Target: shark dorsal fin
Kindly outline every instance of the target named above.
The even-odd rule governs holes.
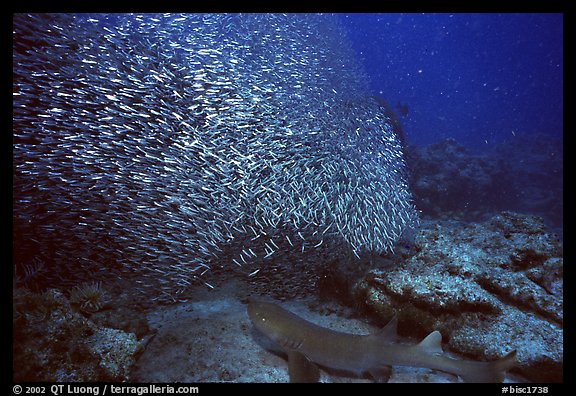
[[[439,331],[433,331],[416,346],[430,354],[438,355],[443,353],[441,345],[442,337]]]
[[[373,334],[380,339],[393,342],[397,340],[397,334],[398,316],[394,315],[392,319],[381,329],[377,332]]]

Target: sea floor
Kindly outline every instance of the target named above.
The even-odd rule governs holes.
[[[157,308],[148,314],[148,325],[157,332],[133,367],[130,380],[136,382],[251,382],[278,383],[289,382],[286,358],[280,353],[274,351],[271,342],[253,328],[246,311],[246,300],[239,297],[239,287],[232,282],[225,287],[214,290],[199,290],[195,301]],[[332,303],[322,304],[312,298],[281,302],[283,307],[316,324],[339,331],[360,334],[369,334],[377,329],[357,319],[345,318],[347,308],[337,307]],[[407,367],[394,367],[389,382],[396,383],[442,383],[463,382],[457,376],[433,370]],[[321,382],[374,382],[369,376],[359,377],[351,373],[321,371]],[[508,375],[504,382],[523,382],[521,378]],[[409,344],[418,340],[403,340]]]

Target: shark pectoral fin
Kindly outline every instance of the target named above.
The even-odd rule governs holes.
[[[290,350],[288,353],[288,366],[290,382],[299,383],[314,383],[319,381],[320,375],[318,367],[303,354],[294,350]]]
[[[426,352],[430,354],[437,355],[444,353],[441,346],[442,337],[439,331],[433,331],[416,346]]]
[[[389,380],[392,373],[392,367],[390,366],[383,366],[381,367],[375,368],[368,370],[368,371],[374,380],[378,383],[387,383]]]

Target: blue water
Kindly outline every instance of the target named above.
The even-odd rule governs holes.
[[[482,151],[506,139],[525,134],[542,133],[557,138],[562,134],[563,17],[559,14],[340,14],[340,18],[370,78],[371,89],[394,106],[399,102],[408,106],[408,115],[402,119],[406,141],[412,144],[430,144],[450,136],[474,151]]]

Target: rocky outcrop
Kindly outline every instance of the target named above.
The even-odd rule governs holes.
[[[445,219],[474,220],[485,220],[487,214],[494,214],[504,210],[535,214],[544,217],[548,225],[561,230],[563,222],[563,183],[562,172],[563,166],[562,141],[543,134],[522,134],[496,145],[491,151],[473,152],[455,140],[450,138],[427,146],[408,146],[406,150],[407,162],[411,171],[411,188],[415,198],[416,205],[426,217]]]
[[[31,381],[63,382],[126,381],[137,354],[141,348],[141,344],[133,333],[98,325],[77,311],[66,297],[59,290],[50,289],[42,293],[34,293],[22,288],[15,288],[13,294],[14,303],[13,330],[13,378],[14,382]]]
[[[449,350],[480,360],[491,360],[502,356],[514,349],[518,350],[519,373],[531,381],[561,381],[563,361],[563,269],[562,246],[555,236],[546,232],[542,218],[504,212],[483,223],[442,222],[424,225],[414,241],[415,254],[396,267],[370,270],[353,288],[355,300],[386,321],[395,314],[399,314],[401,334],[422,337],[434,330],[440,330]]]

